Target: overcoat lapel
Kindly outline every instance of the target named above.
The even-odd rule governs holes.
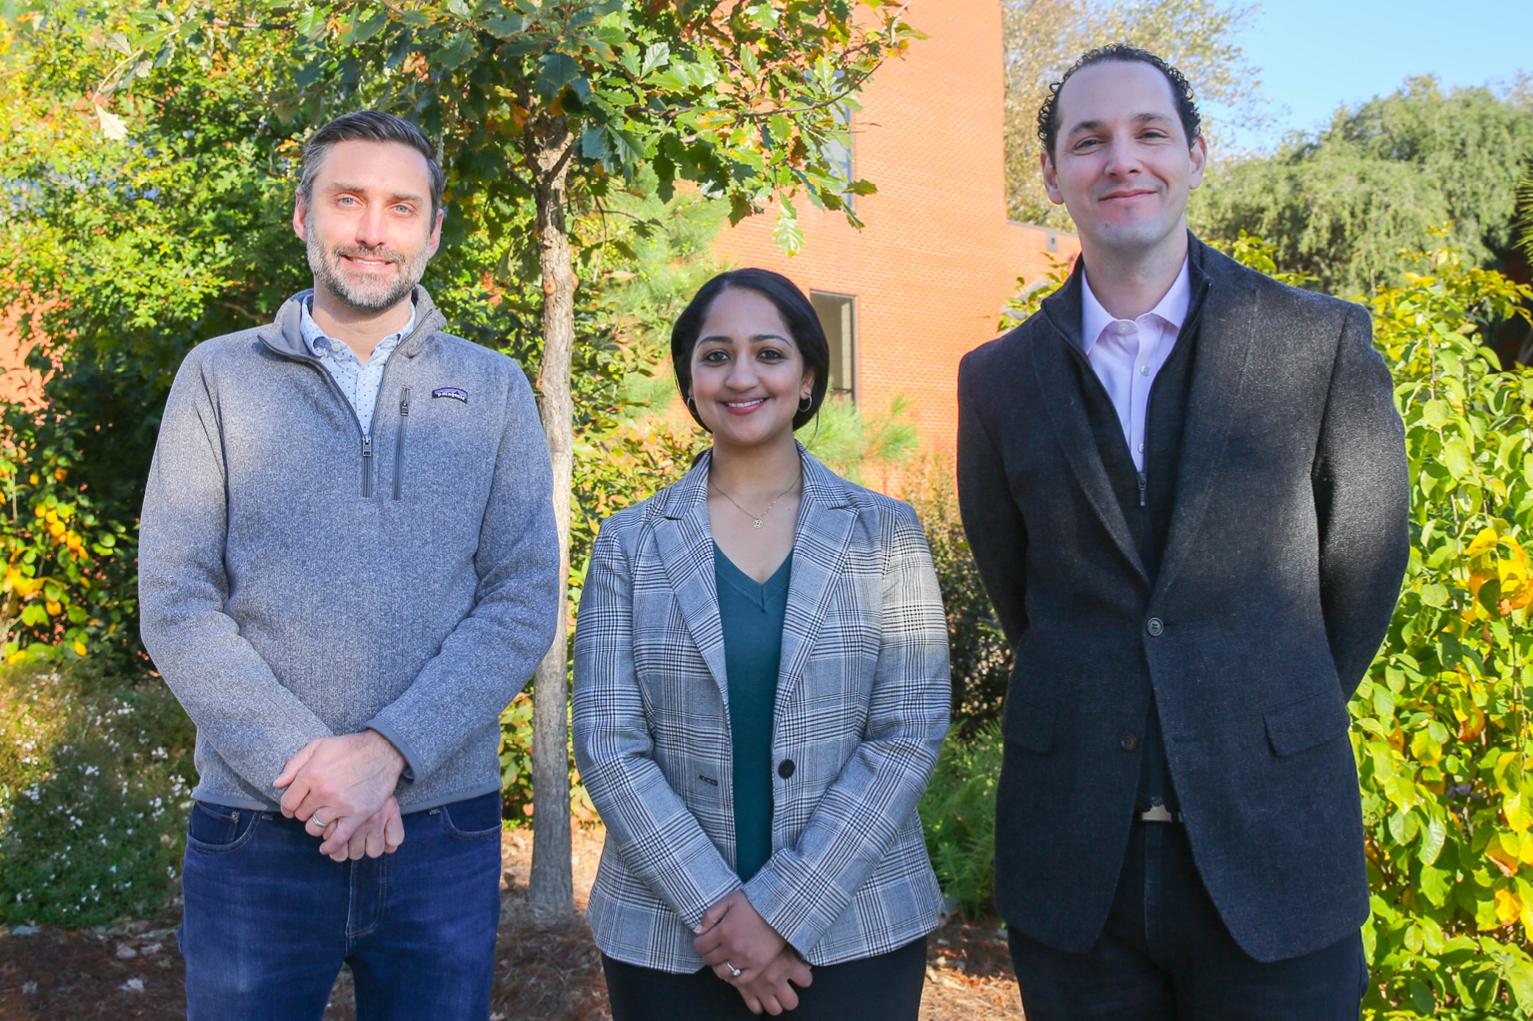
[[[1148,585],[1149,578],[1122,509],[1113,492],[1086,409],[1083,392],[1070,363],[1074,357],[1066,345],[1073,345],[1081,327],[1081,268],[1079,264],[1066,285],[1043,302],[1042,310],[1058,337],[1029,345],[1033,369],[1038,383],[1040,396],[1071,468],[1089,502],[1119,549]]]
[[[800,447],[803,469],[803,492],[797,519],[781,645],[778,683],[774,703],[774,718],[783,711],[801,679],[806,659],[826,620],[833,582],[843,573],[856,515],[843,481]]]
[[[1188,397],[1176,489],[1164,556],[1155,587],[1157,596],[1165,591],[1186,559],[1214,489],[1220,465],[1225,454],[1231,424],[1246,408],[1243,393],[1255,332],[1259,298],[1250,281],[1236,264],[1193,239],[1190,243],[1195,265],[1203,269],[1208,282],[1198,328],[1197,350]]]
[[[707,503],[707,479],[711,454],[705,454],[679,483],[670,489],[655,528],[657,549],[685,623],[727,706],[728,690],[723,639],[716,586],[714,552]]]

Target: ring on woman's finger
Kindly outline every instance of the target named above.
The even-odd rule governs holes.
[[[733,965],[732,962],[727,959],[723,962],[730,972],[732,977],[738,978],[743,974],[743,970]]]
[[[316,824],[319,828],[323,829],[327,827],[328,823],[320,819],[317,815],[311,815],[309,822]]]

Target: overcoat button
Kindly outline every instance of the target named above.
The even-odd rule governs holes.
[[[788,779],[794,774],[796,767],[792,759],[783,759],[778,768],[778,775],[784,780]]]
[[[1152,637],[1160,637],[1164,632],[1164,625],[1161,619],[1157,617],[1152,617],[1148,619],[1146,626],[1147,633]]]
[[[1125,732],[1120,737],[1120,747],[1124,750],[1130,752],[1134,751],[1138,746],[1138,739],[1136,735],[1130,732]]]

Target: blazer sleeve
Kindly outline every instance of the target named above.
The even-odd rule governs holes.
[[[1010,645],[1015,648],[1028,625],[1026,610],[1025,569],[1028,537],[1023,519],[1012,496],[999,448],[981,417],[979,400],[973,390],[978,384],[972,358],[967,358],[960,364],[957,469],[959,508],[968,542],[982,581]]]
[[[823,794],[793,847],[779,849],[744,887],[748,898],[761,917],[802,954],[807,954],[846,907],[909,819],[929,782],[949,721],[950,689],[946,619],[927,541],[912,509],[902,506],[888,543],[890,551],[882,581],[880,621],[881,641],[862,740]]]
[[[741,886],[741,881],[668,782],[652,755],[653,746],[634,663],[632,605],[634,575],[618,534],[619,522],[610,520],[598,535],[587,571],[576,626],[573,701],[573,748],[581,778],[625,864],[694,929],[708,908]]]
[[[290,758],[313,739],[331,736],[330,729],[281,682],[225,609],[231,588],[225,564],[227,506],[226,471],[216,397],[215,368],[205,346],[188,355],[178,372],[168,398],[147,483],[140,527],[139,566],[140,630],[146,650],[206,744],[253,789],[276,799],[272,784]]]
[[[1403,424],[1393,402],[1393,383],[1387,368],[1372,344],[1369,316],[1360,308],[1352,307],[1343,321],[1311,476],[1318,523],[1320,598],[1328,639],[1344,698],[1350,698],[1374,657],[1386,633],[1397,599],[1409,552],[1409,486]]]

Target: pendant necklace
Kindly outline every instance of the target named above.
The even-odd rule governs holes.
[[[797,481],[773,497],[759,516],[750,512],[709,477],[709,484],[739,510],[752,520],[752,528],[761,530],[764,526],[764,519],[780,499],[799,488],[801,480]]]

